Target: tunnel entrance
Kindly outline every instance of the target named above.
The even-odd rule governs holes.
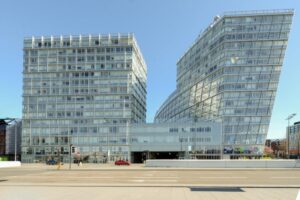
[[[145,151],[143,152],[132,152],[132,163],[143,163],[145,160],[150,159],[179,159],[179,152],[153,152]]]
[[[179,152],[151,152],[150,154],[151,159],[179,159]]]
[[[132,152],[131,159],[132,157],[132,163],[142,163],[146,160],[146,156],[142,153],[144,152]]]

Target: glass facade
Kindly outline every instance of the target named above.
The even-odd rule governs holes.
[[[170,159],[219,159],[221,156],[221,137],[220,133],[222,124],[210,121],[199,121],[198,122],[166,123],[159,123],[136,124],[130,127],[131,139],[131,151],[133,155],[138,154],[137,152],[146,153],[149,159],[163,159],[160,155],[165,153],[169,154],[170,152],[174,153],[173,158],[171,154],[164,157]],[[138,162],[138,156],[134,156],[134,161]]]
[[[289,158],[300,159],[300,122],[297,122],[293,124],[295,125],[289,126],[287,128],[287,134],[286,132],[287,137],[287,141],[288,145],[287,146],[287,150],[288,156]]]
[[[180,59],[177,64],[177,88],[168,98],[156,113],[155,123],[184,121],[196,121],[200,119],[221,121],[222,125],[222,130],[224,150],[224,154],[237,155],[257,155],[262,153],[268,129],[275,96],[292,21],[293,10],[276,10],[274,11],[263,11],[245,12],[225,13],[223,17],[215,17],[213,23],[200,35],[192,46]]]
[[[8,155],[12,157],[16,152],[17,156],[17,160],[19,160],[19,156],[21,151],[21,136],[22,124],[20,119],[16,119],[16,121],[11,122],[7,125],[6,130],[6,155]]]
[[[99,162],[103,160],[114,160],[118,158],[130,159],[128,126],[132,123],[145,123],[146,115],[146,80],[147,68],[135,38],[133,34],[110,34],[104,35],[46,37],[24,38],[23,100],[22,149],[22,162],[29,162],[45,161],[49,159],[56,159],[60,156],[61,161],[68,162],[70,145],[75,146],[77,157],[88,162]]]

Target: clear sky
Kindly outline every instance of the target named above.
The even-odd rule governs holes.
[[[175,89],[176,77],[176,62],[195,40],[199,33],[209,25],[215,15],[221,15],[226,11],[256,10],[269,9],[279,9],[294,8],[296,13],[294,17],[291,33],[279,84],[268,136],[270,138],[284,137],[287,122],[285,118],[290,114],[294,112],[298,114],[291,122],[300,120],[300,94],[299,90],[300,82],[300,67],[299,63],[300,51],[300,17],[296,14],[300,9],[300,4],[298,0],[181,0],[81,0],[53,0],[49,1],[41,0],[28,0],[24,1],[8,0],[1,0],[0,5],[0,82],[1,89],[0,98],[0,117],[22,117],[22,53],[23,37],[28,36],[82,34],[115,33],[123,33],[134,32],[148,66],[147,99],[147,121],[152,122],[156,111],[171,92]]]

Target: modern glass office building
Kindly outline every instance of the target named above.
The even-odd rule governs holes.
[[[76,147],[76,156],[86,161],[106,159],[113,160],[117,158],[130,159],[129,135],[128,126],[132,123],[145,123],[146,115],[146,80],[147,68],[140,50],[133,34],[109,34],[105,35],[42,37],[25,38],[24,43],[23,95],[22,157],[23,162],[43,161],[58,157],[66,163],[69,158],[70,145]]]
[[[206,30],[202,32],[191,47],[177,62],[177,87],[156,113],[154,124],[145,124],[146,114],[146,90],[147,68],[134,36],[130,34],[117,34],[76,36],[38,37],[24,38],[23,97],[22,148],[22,162],[44,161],[54,158],[69,162],[70,145],[76,147],[71,157],[89,162],[102,162],[121,158],[139,162],[146,154],[153,158],[169,154],[175,158],[190,156],[197,158],[217,159],[223,156],[233,158],[244,156],[258,156],[262,155],[276,92],[293,16],[293,10],[269,10],[226,13],[221,17],[217,16]],[[209,131],[203,131],[202,127],[210,127]]]
[[[294,125],[290,126],[287,127],[286,137],[287,139],[287,143],[286,150],[288,158],[300,159],[300,122],[298,121],[299,122],[295,122]]]
[[[199,35],[195,42],[179,60],[177,64],[177,88],[168,98],[158,110],[155,117],[156,123],[187,121],[195,121],[201,119],[218,121],[222,123],[223,153],[229,155],[233,158],[239,156],[252,156],[262,154],[265,141],[268,131],[269,124],[276,92],[293,16],[293,10],[271,10],[267,11],[254,11],[225,13],[222,17],[217,16],[207,29]]]

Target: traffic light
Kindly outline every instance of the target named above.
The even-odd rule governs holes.
[[[72,146],[71,148],[71,152],[74,153],[76,152],[76,150],[75,146]]]

